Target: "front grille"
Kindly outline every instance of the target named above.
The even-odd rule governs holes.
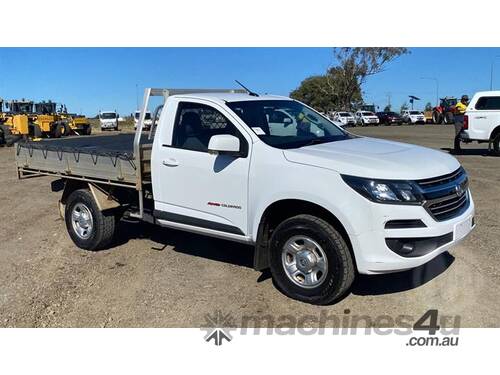
[[[437,177],[426,179],[424,179],[416,181],[422,188],[427,188],[433,186],[437,186],[445,184],[453,181],[460,178],[461,176],[465,175],[465,171],[461,166],[460,168],[453,172],[449,174],[444,175]]]
[[[452,173],[438,177],[420,180],[416,181],[420,187],[425,200],[424,206],[431,216],[437,221],[444,221],[461,215],[469,206],[470,200],[468,190],[468,182],[467,175],[461,167]]]

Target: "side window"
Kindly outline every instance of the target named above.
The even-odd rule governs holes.
[[[500,97],[482,97],[478,99],[478,100],[475,107],[477,110],[500,110]]]
[[[208,145],[211,137],[215,135],[226,134],[237,136],[240,140],[240,151],[245,158],[248,153],[248,143],[238,130],[224,115],[214,108],[203,104],[187,102],[181,102],[178,106],[173,132],[172,146],[178,148],[195,151],[204,152],[208,152]]]

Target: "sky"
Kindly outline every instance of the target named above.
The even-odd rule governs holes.
[[[234,88],[236,78],[255,92],[286,95],[299,86],[301,81],[311,75],[323,74],[334,62],[332,48],[0,48],[0,97],[5,100],[27,98],[37,101],[50,100],[66,104],[69,111],[93,116],[100,110],[117,110],[123,117],[136,110],[137,99],[141,100],[144,87],[189,88]],[[473,95],[477,91],[489,89],[491,64],[494,68],[493,87],[500,89],[500,48],[412,48],[409,53],[388,64],[383,72],[369,78],[363,88],[365,103],[375,103],[382,110],[388,102],[389,96],[394,110],[398,110],[403,102],[408,101],[408,95],[414,95],[422,99],[414,105],[421,110],[427,102],[436,103],[436,82],[421,77],[437,78],[439,82],[439,96],[459,96],[463,94]]]

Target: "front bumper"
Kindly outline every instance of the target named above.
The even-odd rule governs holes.
[[[371,215],[372,229],[350,237],[357,264],[358,271],[363,274],[391,273],[410,269],[423,265],[442,253],[449,250],[463,240],[471,231],[474,227],[473,219],[474,215],[474,203],[468,190],[469,206],[459,216],[443,221],[437,221],[431,217],[425,208],[421,206],[393,205],[373,203],[369,202]],[[390,245],[394,248],[394,242],[387,241],[388,239],[404,240],[401,242],[419,242],[414,240],[422,240],[420,246],[420,253],[416,256],[400,255],[389,247]],[[421,220],[426,227],[414,228],[386,229],[385,224],[391,220]]]
[[[117,125],[116,123],[101,123],[101,129],[114,129]]]

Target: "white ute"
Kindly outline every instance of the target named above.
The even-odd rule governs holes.
[[[53,182],[53,190],[63,189],[61,207],[70,236],[78,247],[92,250],[110,247],[120,218],[125,216],[177,229],[254,245],[254,269],[259,270],[270,269],[276,285],[287,296],[313,304],[330,304],[348,291],[357,274],[380,274],[411,269],[423,265],[460,242],[474,228],[474,207],[466,172],[455,158],[443,152],[413,145],[353,135],[340,128],[307,106],[290,98],[225,90],[187,90],[147,89],[134,141],[125,134],[87,138],[82,141],[83,148],[65,139],[18,144],[16,156],[19,176],[46,174],[64,179]],[[163,110],[148,135],[141,133],[149,100],[151,95],[164,97]],[[120,139],[129,141],[128,148],[117,145]],[[80,151],[79,162],[75,161],[74,153]],[[103,158],[87,154],[102,152]]]
[[[477,92],[468,105],[464,118],[463,128],[459,137],[462,142],[469,143],[476,140],[479,143],[488,142],[496,154],[500,154],[500,91]]]

